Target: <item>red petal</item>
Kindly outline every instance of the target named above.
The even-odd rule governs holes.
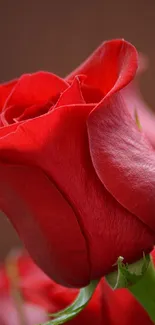
[[[98,178],[91,162],[87,135],[86,122],[88,115],[93,108],[93,105],[70,105],[58,108],[43,116],[26,122],[19,126],[15,133],[0,140],[0,157],[7,162],[11,162],[37,165],[45,171],[49,178],[54,180],[60,190],[71,204],[77,216],[80,227],[87,242],[89,253],[89,260],[91,268],[91,278],[99,278],[111,270],[112,266],[120,255],[124,256],[127,261],[132,261],[141,257],[143,250],[147,252],[152,249],[154,239],[150,230],[134,216],[123,208],[106,190]],[[54,204],[51,195],[50,204]],[[36,185],[36,193],[39,186],[41,185]],[[41,202],[41,199],[36,199],[37,202]],[[33,189],[30,195],[33,197]],[[62,229],[60,222],[58,226]],[[23,179],[27,181],[27,176]],[[43,221],[45,224],[45,217]]]
[[[51,104],[53,109],[53,105],[48,102],[47,103],[34,105],[26,107],[24,111],[19,117],[15,118],[14,119],[15,122],[26,120],[31,118],[35,118],[36,117],[44,114],[48,112],[48,111],[51,106]]]
[[[55,186],[43,173],[40,169],[31,167],[17,166],[6,166],[0,165],[0,204],[1,208],[11,221],[34,259],[45,272],[57,281],[64,285],[83,286],[89,283],[89,269],[86,245],[74,212],[70,206]]]
[[[136,72],[137,64],[137,54],[135,48],[129,43],[123,40],[114,40],[112,41],[104,42],[87,60],[67,77],[66,80],[70,80],[75,76],[79,74],[83,74],[87,76],[85,83],[90,86],[97,89],[101,90],[105,96],[114,86],[117,82],[117,89],[124,87],[131,79]],[[132,65],[128,66],[131,61]]]
[[[141,94],[139,88],[139,75],[145,71],[148,67],[148,62],[147,58],[143,54],[139,54],[139,64],[137,73],[137,77],[135,78],[133,82],[132,82],[123,89],[122,88],[121,95],[122,95],[131,115],[132,115],[133,119],[135,119],[135,112],[137,112],[139,121],[143,131],[154,148],[155,148],[155,115],[153,111],[151,111]]]
[[[5,83],[0,85],[0,113],[2,110],[4,105],[7,99],[10,94],[10,93],[15,86],[17,82],[17,80],[14,80],[8,83]],[[0,114],[0,127],[4,125],[1,117],[1,112]]]
[[[5,113],[8,107],[12,107],[12,108],[7,115],[6,119],[9,123],[13,123],[13,119],[19,117],[23,112],[24,108],[34,105],[47,103],[47,101],[51,101],[51,106],[53,98],[59,94],[67,88],[68,84],[62,79],[53,74],[45,72],[38,72],[38,73],[23,75],[18,81],[16,85],[13,89],[8,98],[3,109],[4,119],[5,117]]]
[[[97,103],[102,100],[103,96],[103,94],[100,89],[97,89],[92,87],[85,84],[82,84],[81,86],[82,94],[86,103]]]
[[[135,121],[132,118],[124,102],[121,98],[121,94],[116,94],[102,101],[96,110],[93,111],[88,120],[88,130],[91,155],[94,167],[101,181],[107,189],[117,200],[121,204],[155,232],[155,201],[154,197],[155,193],[155,153],[144,137],[142,132],[139,131]]]
[[[5,102],[13,89],[16,85],[18,81],[19,80],[12,80],[12,81],[0,85],[0,111],[1,111],[5,103]]]
[[[61,92],[65,90],[68,86],[68,84],[62,79],[55,75],[51,73],[45,72],[39,72],[32,74],[28,74],[21,76],[21,77],[9,97],[6,106],[16,105],[15,104],[24,106],[26,107],[31,105],[34,104],[45,102],[49,99]]]
[[[9,133],[9,137],[13,131],[14,133],[15,131],[18,127],[20,123],[15,123],[17,124],[13,124],[5,126],[0,128],[0,138],[5,137],[3,136],[8,136]],[[0,140],[1,142],[1,138]]]
[[[135,111],[137,112],[140,123],[141,126],[143,131],[154,148],[155,148],[155,115],[153,111],[151,111],[144,99],[142,97],[138,88],[138,86],[135,80],[122,90],[122,95],[131,115],[132,115],[133,119],[135,119]]]
[[[58,100],[55,106],[55,108],[60,106],[74,104],[84,104],[85,102],[82,95],[81,91],[81,87],[79,78],[77,77],[75,77],[72,83],[62,94]]]

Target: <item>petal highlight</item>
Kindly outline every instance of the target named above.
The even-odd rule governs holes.
[[[98,108],[91,113],[88,120],[88,130],[91,155],[93,164],[97,174],[103,184],[111,194],[115,197],[118,202],[135,215],[146,225],[155,232],[155,202],[154,198],[155,190],[155,153],[150,145],[147,141],[143,133],[139,131],[135,121],[134,121],[129,113],[124,101],[119,93],[112,95],[99,104]]]

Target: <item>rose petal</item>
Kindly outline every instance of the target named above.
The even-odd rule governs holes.
[[[23,75],[18,81],[18,82],[11,93],[5,106],[6,107],[10,106],[11,105],[21,105],[25,107],[35,104],[45,102],[49,99],[50,99],[59,93],[65,90],[68,86],[67,82],[55,75],[51,73],[47,72],[38,72],[36,73]]]
[[[140,123],[141,126],[143,131],[154,148],[155,148],[155,115],[153,111],[151,111],[144,99],[142,97],[138,88],[136,81],[134,81],[129,85],[122,90],[122,95],[131,115],[132,115],[133,119],[135,118],[135,111],[137,112]]]
[[[111,270],[112,266],[120,255],[124,256],[128,262],[132,261],[142,256],[143,250],[147,252],[151,250],[154,242],[153,236],[150,230],[138,219],[122,207],[106,190],[98,178],[91,162],[86,125],[86,120],[94,105],[72,105],[60,107],[41,117],[26,122],[19,126],[15,133],[0,140],[0,159],[9,162],[38,165],[39,166],[57,186],[70,203],[74,210],[78,219],[79,225],[87,243],[92,279],[99,278]],[[31,194],[41,186],[36,183],[36,187]],[[53,205],[52,194],[49,204]],[[59,222],[60,231],[64,230]],[[41,198],[35,200],[41,203]],[[26,174],[23,181],[28,179]],[[38,130],[43,130],[39,134]],[[4,190],[2,185],[2,195]],[[41,223],[45,222],[45,217]],[[51,227],[53,222],[51,218]]]
[[[8,83],[5,83],[0,85],[0,112],[2,111],[3,107],[5,103],[5,102],[10,94],[10,93],[15,86],[17,82],[17,80],[14,80]],[[0,127],[2,127],[4,125],[1,117],[1,113],[0,114]]]
[[[123,206],[138,217],[143,223],[151,228],[155,233],[155,201],[154,197],[155,191],[155,153],[145,138],[142,132],[140,132],[135,122],[129,113],[124,101],[122,99],[120,94],[116,94],[110,97],[109,97],[99,104],[98,108],[91,113],[88,120],[88,129],[90,149],[93,164],[97,174],[103,184],[107,189],[117,200]]]
[[[58,282],[66,285],[83,286],[89,282],[89,269],[86,244],[75,215],[72,209],[53,183],[46,177],[40,169],[31,167],[4,165],[0,164],[0,204],[1,208],[11,221],[34,259],[44,271]]]
[[[20,121],[26,120],[31,118],[35,118],[36,117],[44,114],[48,112],[49,108],[52,106],[53,109],[53,105],[51,103],[47,102],[48,103],[40,104],[35,105],[35,104],[26,108],[25,109],[23,113],[17,118],[14,118],[14,121],[18,123]]]
[[[5,126],[0,128],[0,138],[7,136],[8,136],[8,133],[10,137],[12,133],[15,132],[18,127],[20,123],[15,123],[17,124],[13,124]]]
[[[12,81],[0,85],[0,111],[1,111],[5,103],[5,102],[10,94],[10,93],[16,85],[18,81],[19,80],[12,80]]]
[[[47,103],[47,101],[50,101],[52,106],[52,98],[54,98],[68,87],[67,82],[55,75],[47,72],[36,72],[38,73],[24,75],[20,78],[10,94],[3,108],[3,117],[4,123],[6,118],[6,123],[13,123],[13,119],[19,116],[23,113],[24,108],[34,105]],[[5,111],[6,113],[8,107],[13,108],[7,114],[7,118],[5,115]]]
[[[123,40],[114,40],[112,41],[104,42],[101,46],[97,48],[91,56],[80,66],[67,77],[66,80],[70,80],[79,74],[83,74],[87,76],[85,83],[90,86],[94,88],[99,89],[105,95],[115,86],[119,89],[125,86],[132,78],[136,71],[137,65],[137,54],[135,48],[129,43]]]
[[[55,108],[60,106],[74,104],[81,104],[85,103],[85,102],[82,95],[81,90],[80,79],[77,77],[75,77],[72,83],[62,94],[58,100],[55,106]]]
[[[81,87],[82,94],[86,103],[97,103],[102,100],[103,96],[103,94],[100,89],[97,89],[92,87],[85,84],[82,84]]]
[[[140,74],[144,72],[148,67],[149,62],[147,57],[140,53],[139,54],[139,60],[137,74],[136,78],[128,85],[123,89],[122,88],[121,94],[123,97],[129,111],[133,118],[134,120],[135,118],[135,113],[137,113],[139,121],[143,131],[154,148],[155,148],[155,115],[153,111],[151,111],[141,94],[140,92],[139,85],[139,80]]]

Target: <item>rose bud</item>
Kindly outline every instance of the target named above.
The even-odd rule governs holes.
[[[128,93],[124,91],[134,79],[138,64],[138,56],[134,47],[123,40],[114,40],[103,44],[78,68],[65,79],[60,78],[52,73],[42,72],[24,75],[18,79],[0,87],[1,120],[0,137],[0,207],[12,223],[34,260],[53,279],[64,286],[81,287],[86,286],[92,280],[97,279],[111,272],[119,256],[123,256],[126,263],[134,262],[152,250],[155,240],[155,154],[148,136],[139,127],[133,112],[132,96],[127,100]],[[135,110],[142,103],[137,100]]]

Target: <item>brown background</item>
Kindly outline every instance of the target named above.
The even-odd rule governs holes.
[[[122,37],[132,42],[136,46],[138,50],[147,54],[150,62],[150,66],[142,81],[142,90],[146,99],[152,107],[155,107],[155,93],[154,89],[155,79],[155,0],[50,0],[12,0],[0,0],[0,81],[5,81],[9,79],[14,78],[25,72],[32,72],[41,69],[51,71],[63,76],[73,69],[95,49],[103,40]],[[4,216],[0,216],[0,259],[3,259],[12,246],[20,244],[14,231]]]

